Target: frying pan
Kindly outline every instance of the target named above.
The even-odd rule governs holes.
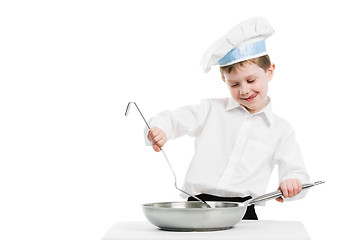
[[[235,202],[213,202],[207,201],[211,208],[206,207],[202,202],[163,202],[143,204],[143,211],[148,221],[162,230],[177,231],[208,231],[223,230],[231,228],[242,219],[248,206],[254,204],[263,202],[283,196],[282,193],[279,189],[278,191],[263,195],[254,199],[251,199],[243,203]],[[304,184],[302,189],[304,189],[324,183],[325,182],[319,181],[314,183]]]

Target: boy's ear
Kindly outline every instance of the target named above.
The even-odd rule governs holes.
[[[275,68],[275,64],[271,63],[268,69],[267,68],[268,81],[271,81],[273,77]]]

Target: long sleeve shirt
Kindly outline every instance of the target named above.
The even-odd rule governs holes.
[[[299,146],[295,138],[294,130],[285,120],[273,113],[271,101],[260,111],[251,115],[245,108],[231,98],[225,99],[205,99],[198,105],[185,106],[173,111],[165,110],[151,120],[150,127],[157,126],[165,132],[169,140],[185,135],[195,136],[195,152],[186,175],[183,189],[192,194],[206,193],[226,197],[241,197],[248,196],[257,197],[265,193],[274,166],[278,165],[279,181],[296,178],[303,183],[309,182],[309,177],[302,158]],[[302,198],[304,194],[300,193],[295,199]],[[146,140],[149,146],[150,142]]]

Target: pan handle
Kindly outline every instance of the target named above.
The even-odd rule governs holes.
[[[250,205],[263,202],[270,200],[275,199],[282,196],[282,191],[280,190],[273,192],[263,195],[260,196],[256,198],[251,200],[248,204]],[[316,181],[318,182],[311,183],[307,183],[302,185],[302,190],[305,189],[321,184],[326,183],[323,181]]]

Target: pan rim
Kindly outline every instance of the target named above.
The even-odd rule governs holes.
[[[224,201],[207,201],[207,203],[211,204],[212,208],[200,208],[196,207],[192,208],[193,207],[188,208],[170,207],[154,206],[157,205],[165,205],[176,204],[180,204],[189,203],[186,201],[170,201],[166,202],[158,202],[146,203],[142,204],[142,207],[148,209],[156,209],[169,210],[169,211],[182,209],[182,211],[192,211],[201,209],[203,212],[204,210],[213,211],[219,209],[233,209],[246,207],[242,203],[238,202]],[[222,206],[222,204],[229,204],[234,206]],[[212,207],[216,205],[218,204],[218,206],[216,207]]]

